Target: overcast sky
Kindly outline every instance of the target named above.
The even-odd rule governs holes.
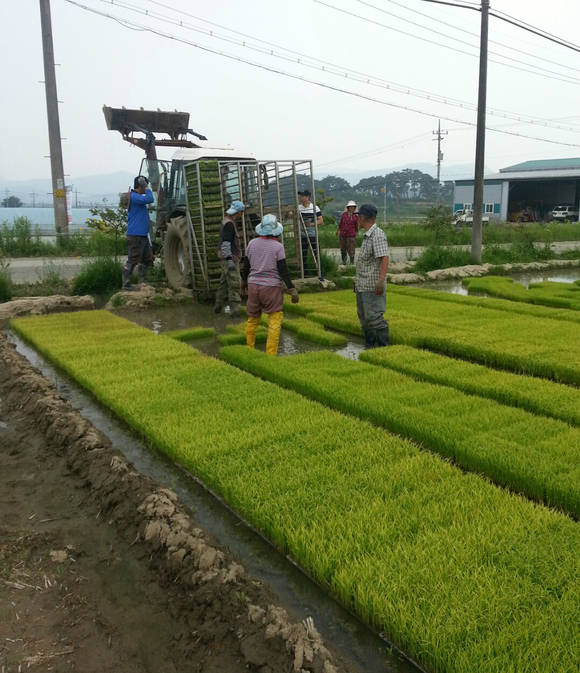
[[[143,153],[123,142],[118,133],[107,131],[101,105],[190,111],[190,126],[217,143],[229,143],[265,159],[312,158],[318,175],[373,170],[383,174],[389,167],[435,161],[434,119],[269,72],[147,32],[126,27],[61,0],[52,0],[51,6],[62,132],[65,172],[73,176],[137,170]],[[475,122],[476,112],[352,80],[352,70],[383,86],[389,82],[471,104],[477,102],[477,40],[480,12],[446,7],[419,0],[324,0],[326,6],[314,0],[211,0],[161,0],[77,0],[81,5],[288,73],[384,101],[452,119]],[[554,123],[576,127],[574,131],[536,126],[490,115],[487,125],[580,146],[580,55],[491,17],[489,38],[503,45],[490,43],[491,58],[523,69],[535,69],[535,74],[490,61],[488,76],[488,109],[560,121]],[[48,141],[43,70],[38,0],[0,1],[2,83],[0,179],[49,178]],[[491,6],[574,42],[579,42],[580,4],[577,0],[496,0]],[[485,166],[494,169],[528,159],[580,156],[580,147],[556,145],[488,131]],[[442,128],[450,131],[443,144],[444,167],[473,161],[476,130],[442,118]],[[289,56],[289,49],[315,59],[314,69],[222,40],[218,36]],[[214,30],[214,37],[176,25],[175,20],[197,30]],[[342,76],[330,74],[320,61],[337,66]],[[149,18],[130,10],[130,6],[154,13]],[[415,38],[419,37],[466,52],[462,53]],[[396,17],[428,26],[423,29]],[[363,16],[388,27],[363,21]],[[504,61],[498,54],[520,61]]]

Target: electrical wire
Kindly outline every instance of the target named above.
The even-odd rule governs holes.
[[[399,84],[345,67],[334,64],[305,54],[267,43],[277,48],[276,50],[250,44],[245,40],[220,35],[213,30],[196,27],[177,19],[173,19],[165,15],[150,11],[120,0],[99,0],[100,2],[117,6],[150,18],[156,18],[163,22],[252,50],[273,57],[289,62],[375,87],[449,106],[476,112],[477,108],[475,104]],[[525,123],[575,133],[580,132],[580,127],[571,125],[566,126],[555,124],[546,119],[490,107],[487,112],[490,115]],[[239,34],[262,45],[262,40],[246,34]],[[235,34],[236,32],[212,22],[208,22],[211,26],[216,26]],[[284,55],[283,51],[298,55],[298,58],[290,58]],[[323,68],[306,61],[325,64]],[[149,0],[152,4],[161,5],[163,4]],[[172,9],[176,13],[180,14],[179,10]],[[166,4],[162,6],[169,8]]]
[[[239,56],[218,50],[162,31],[151,27],[136,24],[132,21],[114,16],[83,4],[74,0],[64,0],[68,3],[90,13],[113,20],[125,27],[133,28],[135,27],[167,39],[193,47],[207,53],[220,56],[226,59],[246,64],[258,69],[294,80],[311,84],[325,89],[396,109],[415,113],[429,118],[440,119],[460,124],[466,126],[475,127],[476,123],[463,120],[452,118],[384,100],[332,85],[303,77],[303,76],[279,70],[270,66],[245,59]],[[497,132],[512,136],[535,140],[551,144],[580,148],[580,144],[560,141],[497,129],[493,127],[486,127],[488,131]]]
[[[422,133],[389,145],[362,152],[356,154],[325,162],[317,163],[317,167],[330,165],[344,161],[366,158],[371,156],[383,154],[388,151],[412,144],[428,136],[431,136],[431,132],[425,132],[427,133]]]
[[[438,23],[462,32],[464,34],[476,37],[478,40],[480,36],[479,33],[466,30],[462,27],[450,23],[442,20],[431,15],[412,8],[394,0],[385,0],[389,3],[408,11],[419,15]],[[573,71],[580,72],[580,68],[578,68],[564,64],[516,47],[504,43],[499,41],[490,39],[488,43],[497,45],[536,59]],[[368,4],[361,0],[357,0],[363,4]]]
[[[479,54],[470,52],[447,45],[441,43],[394,27],[335,6],[321,0],[312,0],[317,4],[322,5],[333,10],[397,33],[443,48],[475,58],[479,58]],[[494,63],[517,70],[529,73],[552,80],[556,80],[570,84],[580,85],[580,80],[567,75],[529,64],[532,67],[538,70],[532,70],[494,59],[488,57],[488,61]],[[522,61],[501,55],[498,56],[502,58],[522,64]],[[536,71],[542,70],[553,74],[546,74]],[[479,49],[476,45],[471,45],[472,48]],[[456,39],[447,37],[447,39]]]

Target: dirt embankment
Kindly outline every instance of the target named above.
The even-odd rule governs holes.
[[[21,315],[35,315],[61,311],[84,310],[91,309],[95,307],[94,299],[90,296],[76,296],[54,295],[53,296],[29,297],[14,300],[0,304],[0,322],[2,322]]]
[[[301,622],[291,619],[264,585],[247,574],[243,567],[196,525],[175,494],[137,473],[94,427],[57,394],[56,390],[0,335],[0,605],[0,669],[6,673],[22,670],[143,673],[199,671],[206,673],[261,672],[334,673],[348,669],[328,652],[310,619]]]

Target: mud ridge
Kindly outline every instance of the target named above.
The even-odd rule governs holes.
[[[68,467],[82,482],[88,496],[96,502],[102,517],[115,527],[120,537],[139,549],[155,572],[161,586],[170,586],[179,594],[178,609],[181,619],[195,621],[198,641],[210,643],[226,638],[234,643],[234,648],[248,670],[263,673],[290,671],[297,673],[341,673],[347,670],[342,662],[326,648],[311,618],[299,621],[289,616],[266,586],[251,577],[235,559],[198,526],[179,501],[176,494],[138,473],[97,429],[58,394],[53,384],[43,377],[2,335],[0,339],[0,360],[4,368],[3,401],[5,408],[25,416],[40,429],[50,449],[64,458]]]

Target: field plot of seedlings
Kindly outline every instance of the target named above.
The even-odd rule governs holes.
[[[463,284],[471,291],[482,292],[492,296],[520,302],[574,310],[580,310],[580,282],[569,283],[549,281],[530,283],[529,288],[524,287],[521,283],[516,283],[513,278],[488,276],[487,277],[463,279]]]
[[[260,352],[240,347],[222,350],[222,354],[226,361],[269,380],[291,388],[311,398],[344,412],[379,425],[386,429],[414,440],[455,461],[468,470],[484,474],[499,484],[512,488],[531,498],[562,509],[575,516],[580,515],[580,430],[558,421],[500,404],[495,401],[466,394],[454,388],[418,381],[404,374],[365,363],[352,361],[328,352],[307,353],[289,358],[269,358]],[[381,353],[384,349],[375,349],[362,354]]]
[[[580,325],[570,320],[556,319],[495,308],[496,299],[488,299],[485,306],[469,303],[469,297],[448,294],[454,300],[448,301],[431,296],[439,294],[428,290],[415,290],[411,293],[391,286],[387,296],[387,310],[392,342],[420,347],[501,368],[580,386]],[[298,309],[310,319],[332,328],[356,334],[361,334],[353,293],[346,291],[305,296]],[[505,301],[509,305],[551,311],[551,309]],[[286,310],[293,310],[290,303]]]
[[[482,365],[452,358],[432,352],[407,346],[393,346],[386,349],[375,349],[362,352],[359,356],[361,360],[393,369],[416,379],[451,387],[470,394],[488,398],[510,406],[518,407],[536,414],[558,419],[575,426],[580,426],[580,389],[548,380],[488,368]]]
[[[157,336],[109,313],[89,312],[19,319],[11,323],[16,330],[146,438],[199,477],[343,603],[433,673],[572,673],[578,667],[573,644],[578,641],[577,607],[580,599],[578,577],[579,526],[569,517],[500,488],[366,422],[345,415],[212,358],[206,357],[173,339]],[[136,375],[147,358],[147,376]]]

